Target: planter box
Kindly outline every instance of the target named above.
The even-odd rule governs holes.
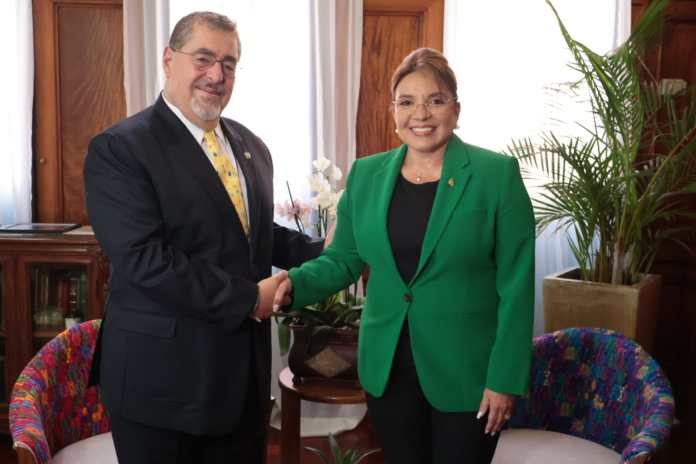
[[[309,336],[310,331],[307,327],[300,325],[290,325],[293,336],[293,342],[289,354],[288,363],[293,375],[293,383],[301,383],[306,380],[317,380],[347,382],[358,385],[357,362],[358,329],[345,327],[331,330],[325,333],[319,350],[313,349],[312,345],[316,344],[316,340],[312,342]]]
[[[652,352],[662,280],[661,275],[647,274],[639,283],[632,285],[617,285],[580,280],[578,268],[545,277],[543,283],[543,295],[545,326],[546,332],[572,327],[593,327],[604,328],[616,331],[636,341],[648,352]]]

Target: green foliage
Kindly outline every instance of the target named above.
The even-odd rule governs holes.
[[[615,50],[605,55],[599,55],[571,37],[551,2],[547,0],[557,19],[563,37],[573,57],[571,67],[579,72],[588,90],[595,127],[584,127],[585,137],[563,138],[551,132],[543,134],[538,144],[527,138],[511,142],[508,151],[519,160],[526,177],[534,171],[541,172],[546,180],[542,193],[535,201],[535,215],[539,232],[558,220],[559,228],[570,232],[569,242],[585,280],[632,285],[651,268],[660,245],[668,239],[685,246],[681,239],[686,233],[694,233],[693,220],[696,216],[682,200],[686,194],[696,192],[696,93],[693,88],[676,95],[661,93],[656,79],[650,75],[644,60],[646,50],[661,33],[668,0],[653,0],[627,41]]]
[[[300,308],[274,314],[278,324],[279,347],[281,355],[285,355],[290,347],[290,325],[304,325],[310,330],[309,341],[310,339],[309,353],[319,353],[326,345],[331,329],[350,327],[357,329],[363,306],[363,299],[356,296],[355,288],[353,292],[346,290],[336,293],[331,297],[318,303]]]
[[[309,447],[304,448],[314,453],[319,456],[323,464],[358,464],[366,457],[380,451],[379,449],[375,449],[367,451],[360,452],[350,449],[344,452],[340,448],[335,438],[331,433],[328,437],[330,448],[333,459],[331,462],[327,455],[320,449]]]

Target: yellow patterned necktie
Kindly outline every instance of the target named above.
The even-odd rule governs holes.
[[[204,139],[207,147],[212,156],[214,167],[222,182],[233,204],[241,222],[245,235],[248,235],[249,226],[245,203],[242,193],[240,179],[236,168],[234,164],[223,152],[219,144],[214,131],[208,131],[204,133]]]

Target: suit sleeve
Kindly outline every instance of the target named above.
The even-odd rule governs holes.
[[[303,263],[320,255],[324,245],[324,239],[314,239],[297,231],[273,223],[273,251],[272,262],[274,266],[283,269],[288,269],[292,267],[299,266]]]
[[[352,211],[352,182],[359,163],[355,162],[347,180],[346,188],[337,206],[337,221],[334,239],[319,257],[305,263],[300,267],[289,270],[289,275],[293,285],[294,297],[292,307],[297,308],[320,301],[347,287],[359,279],[365,264],[358,254],[355,242]]]
[[[315,239],[299,232],[279,225],[274,222],[273,227],[272,265],[282,269],[288,269],[295,266],[299,266],[306,261],[315,258],[321,253],[324,246],[324,239]],[[267,169],[272,179],[273,172],[273,161],[269,150],[265,143],[258,137],[236,122],[232,121],[227,121],[235,127],[237,131],[243,134],[249,144],[256,147],[259,153],[263,153],[267,164]]]
[[[221,324],[226,328],[235,328],[246,320],[256,301],[258,290],[256,283],[231,276],[219,267],[204,259],[193,259],[164,241],[165,226],[157,194],[146,169],[117,135],[105,133],[94,138],[89,147],[84,169],[87,210],[95,233],[116,272],[125,278],[147,298],[174,312]]]
[[[535,235],[533,211],[530,200],[521,178],[517,160],[508,157],[500,185],[500,201],[496,215],[495,260],[497,267],[496,286],[499,297],[498,316],[496,336],[489,361],[486,387],[497,392],[521,395],[527,391],[532,353],[532,336],[534,297],[534,273]]]

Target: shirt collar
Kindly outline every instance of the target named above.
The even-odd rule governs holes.
[[[197,142],[197,143],[202,144],[205,130],[201,128],[192,122],[181,112],[179,108],[169,101],[163,90],[162,94],[162,98],[169,108],[181,121],[189,131]],[[214,130],[216,135],[220,141],[224,141],[225,139],[219,121]]]

